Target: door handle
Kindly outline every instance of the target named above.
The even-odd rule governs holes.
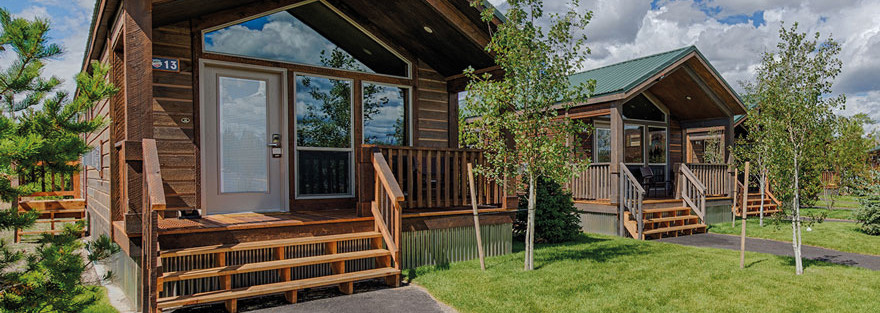
[[[274,143],[268,143],[267,146],[269,147],[276,148],[280,148],[281,146],[281,144],[276,142],[272,142]]]

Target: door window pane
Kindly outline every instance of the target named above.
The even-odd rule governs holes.
[[[407,145],[407,128],[406,110],[408,99],[408,88],[380,85],[376,84],[363,83],[363,140],[365,144],[388,145]]]
[[[598,126],[595,130],[596,134],[596,151],[595,162],[603,163],[611,161],[611,132],[610,128],[598,128]]]
[[[643,134],[644,126],[636,125],[624,125],[624,163],[643,163],[643,142],[642,138]]]
[[[351,152],[345,151],[322,151],[302,150],[297,153],[298,162],[297,174],[299,178],[298,183],[298,189],[300,194],[305,195],[321,195],[350,194],[351,172],[351,163],[350,156]]]
[[[352,108],[351,89],[351,82],[346,80],[338,80],[320,77],[296,76],[296,94],[295,98],[297,145],[301,147],[351,148],[351,112]]]
[[[220,193],[268,192],[268,151],[266,147],[267,133],[267,98],[266,89],[267,85],[266,81],[226,77],[220,77],[218,85],[219,98],[220,158]]]
[[[667,134],[665,128],[653,127],[648,127],[648,162],[652,164],[666,164],[666,152]]]

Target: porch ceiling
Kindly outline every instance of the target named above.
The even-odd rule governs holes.
[[[648,89],[648,91],[661,101],[669,110],[673,118],[680,120],[694,120],[727,117],[729,110],[722,109],[723,103],[717,104],[710,93],[700,87],[700,83],[684,68],[679,68]]]
[[[353,0],[325,0],[368,30],[374,31],[391,41],[390,45],[399,45],[446,77],[460,74],[468,65],[480,70],[494,65],[493,58],[476,42],[489,39],[489,34],[486,23],[480,22],[480,11],[470,6],[467,0],[391,0],[375,1]],[[155,26],[164,25],[246,5],[269,2],[265,0],[213,0],[207,6],[203,0],[154,0],[153,14]],[[297,1],[274,1],[280,6],[298,2]],[[431,29],[432,33],[426,32],[426,27]]]

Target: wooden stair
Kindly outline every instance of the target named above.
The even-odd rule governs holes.
[[[197,247],[160,251],[160,259],[214,254],[214,267],[162,273],[158,279],[160,288],[166,283],[196,279],[218,277],[220,281],[220,289],[185,295],[167,296],[156,300],[159,310],[184,306],[221,302],[225,303],[226,311],[237,312],[237,299],[274,294],[284,294],[287,301],[294,304],[297,300],[297,292],[302,289],[337,285],[341,293],[352,294],[354,282],[369,279],[384,278],[387,285],[398,286],[400,281],[400,270],[392,266],[392,252],[384,248],[383,235],[378,232],[362,232],[346,234],[305,237]],[[232,288],[232,275],[266,271],[276,271],[279,278],[278,282]],[[230,252],[262,250],[274,249],[274,259],[269,261],[227,265]],[[291,268],[328,263],[332,273],[329,275],[293,280],[291,274]],[[316,244],[324,245],[322,255],[287,258],[287,247]],[[375,259],[375,269],[347,272],[345,266],[347,260]],[[358,251],[338,252],[339,243],[354,240],[369,240],[371,248]]]
[[[642,239],[657,239],[665,237],[674,237],[706,232],[706,225],[700,222],[699,218],[689,207],[671,206],[666,207],[647,209],[643,209],[643,226]],[[628,211],[624,213],[624,226],[633,238],[638,238],[638,223],[634,216]]]
[[[761,197],[760,193],[749,193],[746,203],[746,216],[759,216],[761,211]],[[770,197],[769,195],[765,195],[764,204],[764,215],[767,216],[781,212],[780,203],[776,202],[774,198]],[[743,215],[742,209],[735,205],[732,209],[737,217],[742,217]]]

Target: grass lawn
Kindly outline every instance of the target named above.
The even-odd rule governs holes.
[[[853,218],[852,214],[854,209],[838,209],[828,210],[827,208],[816,207],[812,208],[801,208],[801,216],[807,216],[812,213],[814,216],[818,216],[822,213],[827,213],[826,218],[835,219],[841,219],[852,220]]]
[[[106,289],[104,287],[96,286],[91,286],[91,292],[98,297],[98,301],[92,305],[86,308],[85,312],[96,313],[116,313],[118,312],[110,303],[108,298]]]
[[[841,222],[827,222],[817,223],[812,226],[812,231],[806,231],[806,227],[802,229],[802,240],[805,245],[817,246],[841,251],[866,254],[880,255],[880,236],[870,236],[858,230],[858,224]],[[765,227],[760,227],[756,218],[750,218],[747,222],[746,236],[791,242],[792,233],[790,222],[783,222],[777,225],[772,221],[765,220]],[[733,229],[730,223],[718,223],[710,226],[709,231],[713,233],[739,235],[741,230],[739,222]]]
[[[859,207],[859,198],[855,196],[847,195],[835,195],[837,196],[832,196],[835,200],[834,204],[834,208],[846,208],[853,209]],[[826,200],[823,200],[827,197],[820,193],[818,197],[821,199],[816,202],[815,206],[820,207],[827,208],[828,204]]]
[[[535,254],[536,271],[523,271],[523,252],[487,259],[487,271],[481,272],[478,261],[461,262],[441,267],[422,267],[407,273],[414,282],[428,289],[432,295],[462,312],[817,312],[821,311],[860,312],[875,311],[880,305],[880,272],[806,260],[806,274],[799,277],[794,274],[793,259],[758,253],[746,253],[747,269],[739,270],[739,251],[687,247],[664,243],[589,234],[569,243],[554,245],[538,245]]]

